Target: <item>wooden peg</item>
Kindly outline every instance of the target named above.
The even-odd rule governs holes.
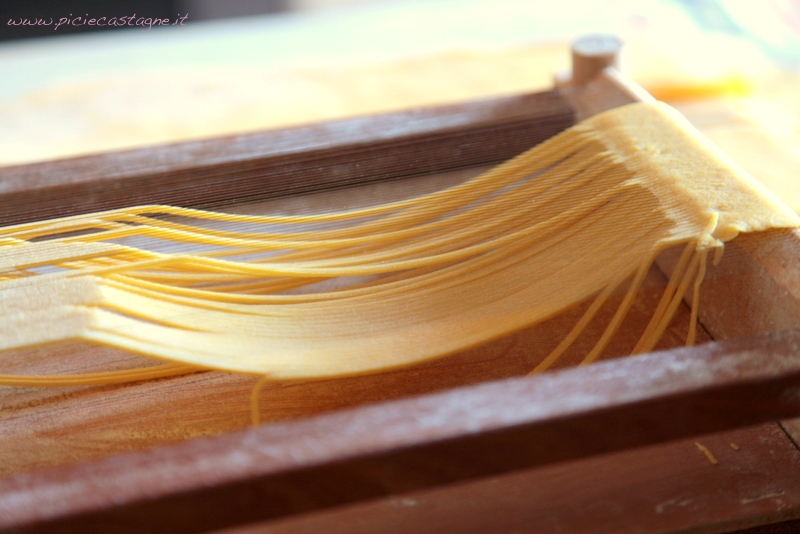
[[[572,75],[570,85],[584,85],[602,73],[608,67],[614,67],[621,70],[624,45],[623,41],[616,36],[608,34],[589,34],[575,40],[572,45]]]

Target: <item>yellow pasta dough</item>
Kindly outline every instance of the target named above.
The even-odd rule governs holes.
[[[800,225],[799,217],[704,139],[676,111],[661,103],[638,103],[595,116],[490,171],[451,188],[406,200],[357,210],[309,216],[241,216],[165,206],[142,206],[0,229],[0,351],[76,339],[117,347],[169,362],[157,368],[61,377],[0,377],[8,385],[70,385],[135,380],[208,369],[286,379],[349,375],[404,366],[467,349],[542,321],[594,296],[595,302],[555,352],[541,356],[538,372],[553,364],[614,290],[627,287],[628,293],[586,363],[596,358],[621,324],[654,257],[669,246],[684,245],[684,253],[635,353],[653,348],[685,293],[702,280],[707,253],[740,233]]]

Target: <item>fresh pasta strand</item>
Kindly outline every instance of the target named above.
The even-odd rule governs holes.
[[[127,382],[211,369],[260,377],[251,400],[256,421],[259,389],[269,380],[322,378],[374,372],[405,366],[459,352],[544,321],[588,299],[595,299],[564,340],[535,366],[534,373],[550,368],[579,336],[613,292],[628,285],[621,303],[583,364],[597,360],[620,327],[656,256],[670,246],[686,247],[633,354],[653,349],[690,287],[693,298],[688,344],[694,343],[700,290],[708,253],[742,232],[800,226],[799,217],[708,143],[672,109],[660,103],[638,103],[595,116],[490,171],[450,188],[405,200],[354,210],[302,216],[245,216],[166,206],[141,206],[0,228],[0,358],[5,351],[76,339],[111,346],[167,362],[158,367],[84,375],[0,377],[0,385],[84,385]]]

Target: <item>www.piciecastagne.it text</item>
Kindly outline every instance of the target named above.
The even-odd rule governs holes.
[[[75,16],[71,14],[67,17],[53,18],[30,18],[8,19],[7,26],[52,26],[54,31],[62,27],[94,26],[99,27],[134,27],[139,26],[143,27],[142,31],[147,32],[151,30],[153,26],[173,26],[178,25],[183,26],[188,18],[188,13],[183,15],[178,14],[176,18],[140,17],[135,14],[117,17],[89,17],[88,13],[83,16]]]

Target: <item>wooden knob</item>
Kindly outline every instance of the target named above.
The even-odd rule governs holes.
[[[594,34],[581,37],[574,41],[572,45],[572,78],[570,83],[576,85],[583,85],[599,75],[605,68],[610,67],[620,68],[622,53],[624,46],[623,41],[614,35],[606,34]]]

